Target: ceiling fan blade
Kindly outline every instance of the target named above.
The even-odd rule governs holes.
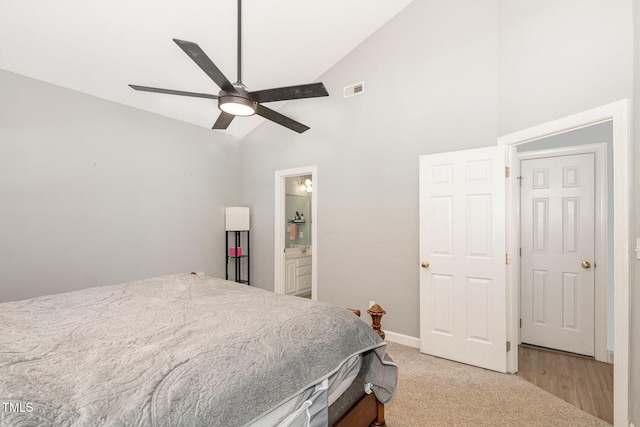
[[[261,116],[274,122],[286,127],[299,133],[302,133],[310,129],[309,127],[264,106],[257,104],[256,113]]]
[[[221,113],[212,128],[213,129],[226,129],[234,118],[235,116],[231,114],[229,114],[225,112],[221,112]]]
[[[225,76],[215,65],[196,43],[177,39],[172,39],[199,67],[224,91],[233,93],[237,93],[237,91],[229,80]]]
[[[151,92],[176,95],[195,97],[213,99],[218,99],[217,95],[181,91],[142,86],[134,85],[128,85],[134,90]]]
[[[329,95],[323,83],[312,83],[310,84],[285,87],[248,92],[250,98],[257,102],[268,102],[316,97],[327,96]]]

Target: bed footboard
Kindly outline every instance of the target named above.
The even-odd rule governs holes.
[[[332,426],[335,427],[368,427],[372,426],[377,427],[385,427],[386,425],[384,415],[384,405],[378,401],[374,394],[366,394],[346,413]]]
[[[336,421],[332,427],[386,427],[384,411],[384,404],[378,401],[374,393],[363,395],[338,421]],[[374,304],[368,311],[372,319],[372,327],[383,340],[385,335],[381,328],[381,318],[386,313],[378,304]],[[360,310],[352,309],[348,309],[353,313],[360,317]]]

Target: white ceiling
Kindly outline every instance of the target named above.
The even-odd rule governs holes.
[[[85,0],[0,0],[0,68],[50,83],[205,127],[211,128],[219,113],[215,100],[134,91],[126,85],[133,84],[194,92],[217,94],[219,89],[207,76],[171,39],[176,38],[196,42],[232,83],[237,80],[236,49],[237,0],[184,0],[180,1],[130,0],[91,1]],[[244,0],[243,5],[243,48],[242,81],[251,91],[314,82],[325,72],[381,26],[409,4],[413,0]],[[257,116],[236,118],[225,132],[235,136],[244,136],[265,120]],[[296,120],[311,125],[311,118],[292,116]],[[281,103],[269,103],[270,108],[278,109]],[[310,98],[294,102],[318,102]]]

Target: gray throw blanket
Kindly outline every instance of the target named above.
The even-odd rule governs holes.
[[[396,389],[397,369],[386,357],[384,343],[366,323],[345,309],[329,304],[281,295],[219,279],[190,275],[176,275],[0,304],[0,426],[241,426],[335,372],[349,356],[371,350],[377,355],[371,363],[367,378],[381,401],[387,401]]]

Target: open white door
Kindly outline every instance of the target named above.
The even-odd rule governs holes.
[[[420,286],[420,330],[421,352],[501,372],[507,372],[506,244],[505,209],[505,147],[496,146],[484,148],[420,156],[420,255],[421,259]]]

